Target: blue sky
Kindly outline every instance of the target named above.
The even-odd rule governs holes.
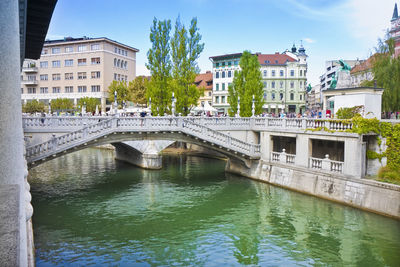
[[[199,66],[202,72],[211,69],[210,56],[247,51],[269,53],[281,52],[292,47],[293,43],[299,46],[301,39],[308,55],[308,80],[314,86],[318,81],[318,77],[322,74],[326,60],[339,59],[364,59],[369,56],[377,42],[378,37],[382,37],[389,26],[395,2],[400,4],[399,0],[276,0],[153,0],[142,1],[130,0],[58,0],[47,35],[47,39],[59,39],[67,36],[76,37],[106,37],[134,47],[140,50],[137,56],[137,75],[150,75],[144,64],[148,61],[146,55],[151,45],[149,38],[149,32],[154,17],[160,20],[171,19],[172,25],[179,14],[183,23],[188,26],[192,17],[197,17],[201,35],[205,48],[199,59]]]

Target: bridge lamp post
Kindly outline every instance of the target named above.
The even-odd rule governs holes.
[[[240,117],[240,96],[238,96],[238,100],[237,111],[237,117]]]
[[[252,99],[252,117],[256,116],[255,115],[255,98],[253,94]]]
[[[117,100],[117,92],[115,89],[114,94],[114,99],[115,113],[117,113],[117,107],[118,109]]]
[[[174,92],[172,92],[172,116],[175,116],[175,101]]]
[[[49,111],[49,115],[51,115],[51,99],[49,99],[48,109]]]

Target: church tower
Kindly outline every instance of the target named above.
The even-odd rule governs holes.
[[[392,18],[391,21],[391,26],[390,33],[391,37],[395,40],[395,55],[396,57],[400,55],[400,18],[398,14],[397,3],[395,3],[395,5]]]

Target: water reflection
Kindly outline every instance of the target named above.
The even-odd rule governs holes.
[[[156,171],[139,169],[114,160],[112,151],[93,149],[87,149],[48,162],[31,170],[30,179],[35,211],[34,218],[37,266],[56,265],[133,265],[194,265],[198,266],[245,265],[350,265],[375,266],[380,265],[397,266],[400,261],[400,222],[387,218],[311,197],[224,173],[224,162],[210,159],[180,156],[174,157],[164,157],[165,168]]]

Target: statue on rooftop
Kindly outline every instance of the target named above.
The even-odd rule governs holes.
[[[344,71],[349,72],[351,71],[351,66],[347,64],[344,60],[340,59],[338,63],[341,65],[340,71]]]
[[[336,73],[334,73],[333,75],[332,73],[332,78],[329,89],[335,89],[337,84]]]

